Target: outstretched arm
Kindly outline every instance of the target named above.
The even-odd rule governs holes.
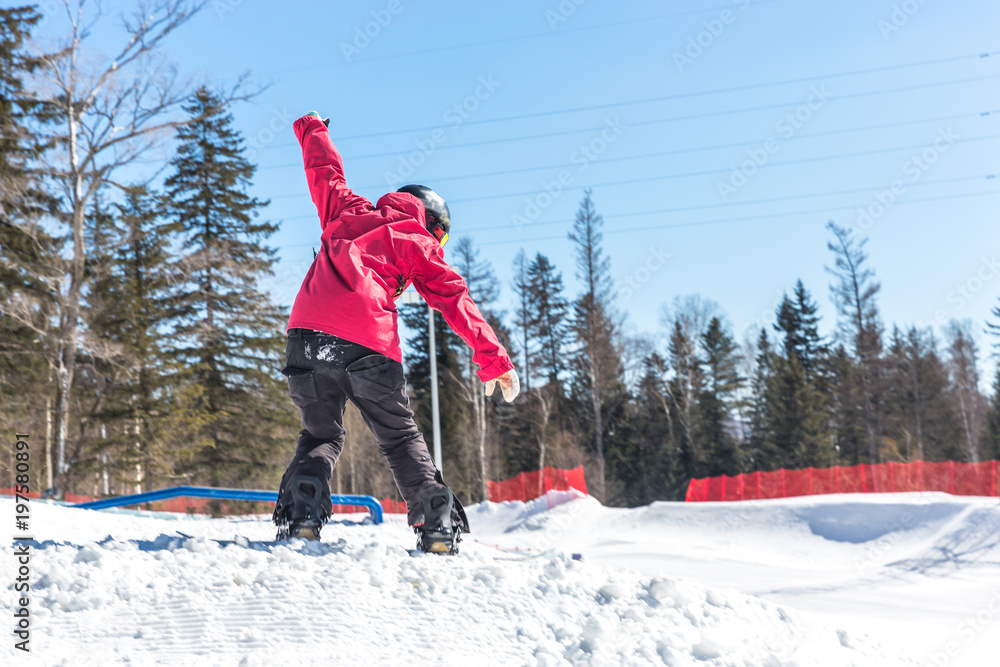
[[[420,245],[420,256],[414,257],[413,268],[414,285],[430,307],[441,312],[447,323],[473,350],[473,360],[481,367],[477,374],[484,383],[493,380],[513,370],[513,365],[507,353],[469,295],[465,280],[444,261],[440,245],[428,235],[429,243]]]
[[[324,229],[329,222],[337,219],[344,210],[363,204],[369,204],[366,199],[354,193],[346,185],[342,160],[329,135],[326,125],[316,114],[310,113],[295,121],[293,129],[302,149],[304,165],[311,196],[319,214],[321,225]]]

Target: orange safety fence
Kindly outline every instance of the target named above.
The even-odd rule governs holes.
[[[587,489],[583,465],[569,470],[546,467],[541,471],[525,472],[507,480],[498,482],[487,481],[488,494],[490,502],[519,501],[526,502],[542,496],[551,491],[567,491],[571,489],[575,489],[587,494]]]
[[[1000,460],[975,463],[914,461],[907,463],[893,462],[792,470],[761,471],[730,476],[721,476],[690,480],[686,494],[686,502],[731,501],[842,493],[939,492],[968,496],[1000,496]]]

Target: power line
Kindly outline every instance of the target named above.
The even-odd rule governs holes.
[[[423,49],[358,59],[348,62],[335,62],[272,70],[267,70],[265,74],[291,72],[367,63],[451,50],[524,40],[540,37],[548,38],[576,32],[633,24],[686,15],[707,13],[732,8],[731,4],[709,7],[633,19],[574,27],[516,36]],[[785,0],[756,0],[755,5],[787,1]]]
[[[982,117],[1000,111],[1000,110],[979,113],[956,115],[916,121],[909,121],[815,133],[808,135],[798,135],[781,140],[782,142],[808,138],[880,129],[886,129],[922,123],[935,122],[940,122],[972,117]],[[648,153],[639,155],[605,158],[601,158],[600,163],[605,163],[674,155],[689,153],[732,148],[760,146],[763,142],[761,139],[753,141]],[[427,181],[436,183],[446,181],[488,177],[531,171],[566,168],[566,163],[560,164],[493,172],[447,177],[422,177]]]
[[[732,173],[735,169],[731,168],[708,170],[697,172],[685,172],[657,176],[564,187],[564,192],[594,187],[609,187],[700,176]],[[758,170],[762,169],[852,157],[856,157],[909,150],[927,149],[926,143],[912,145],[832,155],[819,156],[759,165]],[[537,189],[523,192],[487,195],[462,199],[448,199],[452,203],[476,202],[487,200],[536,195],[542,191]],[[952,144],[977,142],[1000,138],[1000,133],[978,137],[954,140]],[[302,215],[282,218],[286,220],[306,219],[315,215]]]
[[[635,122],[625,126],[629,128],[688,120],[698,120],[711,117],[756,111],[787,107],[791,105],[801,104],[801,99],[787,102],[726,110],[693,114]],[[976,82],[1000,78],[1000,74],[986,76],[907,86],[898,88],[863,92],[836,96],[834,99],[840,100],[896,93],[941,86]],[[301,166],[301,162],[278,165],[273,165],[258,167],[258,171],[265,170]],[[530,138],[545,138],[565,133],[557,133],[553,132],[534,136]],[[498,140],[492,143],[508,142],[518,140],[509,138]],[[401,151],[396,155],[401,155],[407,151]]]
[[[907,150],[916,150],[928,148],[926,143],[912,145],[842,154],[821,156],[773,163],[769,162],[759,166],[758,170],[762,169],[851,157],[863,156]],[[658,176],[590,184],[565,188],[566,191],[594,187],[609,187],[614,186],[700,176],[731,173],[736,169],[730,168],[670,174]],[[540,193],[540,189],[528,191],[484,196],[462,199],[449,199],[449,202],[455,203],[535,195]],[[1000,138],[1000,133],[981,137],[956,140],[951,144],[966,143]]]
[[[1000,112],[1000,108],[995,110],[938,117],[844,129],[798,135],[781,139],[782,143],[795,140],[880,129],[887,129],[917,124],[949,121],[962,119],[987,117]],[[752,141],[687,148],[639,155],[601,158],[600,163],[605,163],[674,155],[697,152],[734,148],[760,146],[763,140],[757,139]],[[447,177],[423,177],[424,181],[438,183],[444,181],[486,177],[541,170],[565,168],[565,163],[561,164],[540,166],[485,173]],[[302,196],[301,193],[275,195],[269,199],[280,199]],[[351,159],[358,160],[358,156]],[[394,152],[388,155],[399,154]]]
[[[829,74],[804,77],[725,88],[611,103],[537,112],[513,116],[475,120],[463,122],[461,126],[501,122],[551,115],[615,107],[674,100],[708,95],[749,90],[758,88],[836,78],[938,64],[974,59],[982,59],[1000,54],[1000,50],[974,54],[944,58]],[[442,128],[436,125],[338,137],[337,142],[415,132],[431,131]],[[296,144],[288,143],[270,148],[292,146]]]
[[[869,187],[809,194],[783,196],[723,204],[715,203],[692,206],[670,208],[615,214],[614,218],[632,217],[648,215],[672,213],[718,208],[725,206],[746,206],[767,203],[776,203],[784,201],[862,193],[870,193],[886,187],[883,183],[880,187]],[[993,180],[997,178],[997,174],[980,175],[930,181],[908,184],[907,188],[947,184],[952,183],[985,180]],[[488,227],[476,227],[458,231],[476,232],[506,230],[511,229],[511,224]],[[532,223],[532,226],[545,226],[573,222],[572,218]]]
[[[622,229],[602,230],[603,235],[688,227],[694,227],[735,222],[757,220],[779,217],[816,214],[858,209],[857,205],[848,207],[825,208],[791,212],[766,214],[764,215],[689,222]],[[986,196],[1000,194],[998,190],[934,197],[897,202],[892,205],[896,206],[979,196]],[[497,245],[515,243],[525,243],[550,240],[564,240],[566,235],[520,239],[512,239],[479,243],[478,246]]]
[[[998,54],[1000,50],[982,54],[932,60],[915,63],[857,70],[820,76],[805,77],[774,82],[751,84],[722,89],[649,98],[624,102],[606,103],[566,109],[545,111],[498,118],[474,120],[463,122],[463,126],[527,119],[544,116],[595,110],[620,106],[627,106],[674,100],[713,94],[748,90],[763,87],[813,81],[817,79],[824,79],[844,77],[910,67],[915,67],[973,58],[983,58]],[[368,138],[413,132],[433,131],[441,126],[435,126],[388,131],[343,137],[338,140]],[[982,80],[977,78],[966,81]],[[905,88],[896,90],[908,90]]]
[[[765,203],[771,204],[786,201],[861,193],[870,193],[886,187],[884,183],[879,185],[862,188],[797,195],[791,195],[723,204],[716,203],[701,205],[630,212],[603,216],[612,219],[682,212],[730,206],[747,206]],[[981,180],[997,180],[997,174],[983,174],[974,176],[959,177],[950,179],[941,179],[908,184],[906,188],[915,188],[961,182]],[[469,232],[469,233],[512,229],[510,224],[497,226],[466,228],[455,231]],[[569,223],[574,221],[571,218],[531,223],[535,227]],[[279,246],[280,249],[288,249],[314,246],[316,242]],[[298,216],[281,219],[286,220],[305,218],[317,218],[316,214],[305,216]],[[817,209],[822,210],[840,210],[838,209]],[[929,201],[929,198],[919,201]]]

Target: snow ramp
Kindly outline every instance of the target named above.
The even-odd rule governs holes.
[[[272,527],[263,520],[162,519],[34,504],[32,515],[38,541],[32,543],[32,653],[5,664],[69,665],[280,665],[301,663],[339,665],[681,665],[773,667],[784,665],[908,665],[865,637],[817,622],[792,609],[732,590],[713,589],[681,578],[658,576],[576,560],[554,547],[530,552],[512,552],[467,540],[457,558],[408,554],[415,539],[404,524],[392,520],[378,527],[345,521],[328,524],[321,543],[271,544]],[[494,511],[512,513],[512,527],[536,511],[523,505]],[[553,510],[553,515],[589,509],[590,501],[577,501]],[[6,614],[12,613],[12,584],[3,599]],[[473,513],[484,519],[493,511],[486,504]],[[14,561],[10,545],[3,545],[5,564]],[[0,508],[13,514],[13,502],[3,499]]]

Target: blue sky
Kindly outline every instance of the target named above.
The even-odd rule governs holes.
[[[937,319],[972,318],[979,330],[1000,295],[999,149],[1000,145],[1000,3],[983,0],[847,0],[838,3],[785,0],[681,0],[676,2],[518,1],[499,3],[378,1],[279,5],[261,0],[217,0],[169,40],[168,53],[184,73],[223,85],[245,71],[270,87],[254,102],[234,109],[257,163],[256,196],[273,200],[266,215],[282,225],[272,244],[280,248],[281,264],[270,286],[280,303],[291,304],[320,229],[307,194],[290,120],[313,108],[331,117],[331,134],[344,156],[349,185],[372,199],[408,181],[437,189],[451,204],[454,237],[470,235],[504,280],[507,299],[511,260],[519,249],[546,254],[564,273],[572,296],[578,291],[567,230],[587,186],[605,220],[605,244],[615,279],[625,286],[618,301],[633,331],[659,334],[659,307],[679,295],[699,293],[720,303],[737,333],[771,322],[775,302],[801,278],[821,304],[826,332],[833,331],[835,313],[828,296],[828,219],[868,235],[871,263],[883,287],[879,301],[886,323],[925,325]]]

